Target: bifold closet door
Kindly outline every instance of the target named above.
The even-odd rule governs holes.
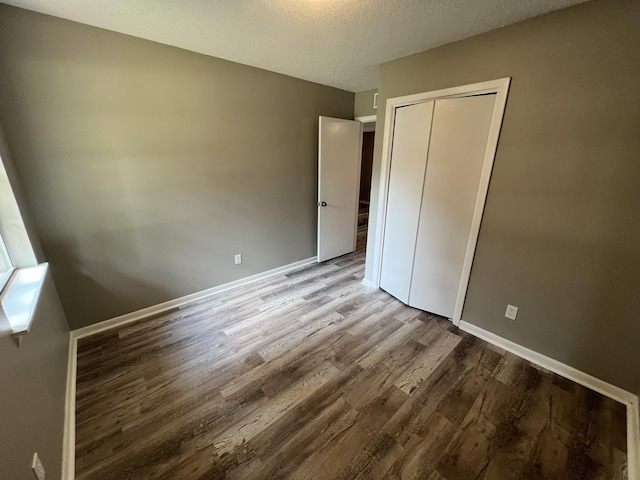
[[[431,126],[434,102],[427,102],[396,109],[388,195],[386,223],[384,237],[380,287],[405,303],[408,303],[421,202]]]
[[[496,95],[492,94],[460,98],[437,100],[434,109],[430,143],[424,184],[408,305],[452,319],[459,290],[476,201]]]

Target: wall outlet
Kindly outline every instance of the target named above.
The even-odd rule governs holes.
[[[235,257],[235,264],[237,265],[242,263],[242,255],[240,254],[236,254]]]
[[[518,307],[508,304],[506,310],[505,317],[514,320],[516,320],[517,315],[518,311]]]
[[[33,454],[32,466],[32,470],[36,479],[39,480],[45,480],[45,470],[41,462],[37,452]]]

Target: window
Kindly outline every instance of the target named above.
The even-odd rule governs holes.
[[[0,291],[0,308],[1,324],[5,329],[8,324],[9,332],[19,346],[21,339],[30,329],[33,316],[46,275],[48,267],[46,263],[39,265],[26,229],[18,203],[7,172],[9,153],[0,128]],[[0,335],[8,332],[0,331]]]
[[[5,243],[3,236],[0,231],[0,291],[2,291],[10,277],[14,267],[13,263],[11,259]]]

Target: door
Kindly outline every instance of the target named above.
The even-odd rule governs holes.
[[[452,318],[459,293],[471,230],[496,96],[492,94],[430,101],[396,109],[394,128],[380,286],[410,306]]]
[[[496,96],[492,94],[471,97],[437,100],[435,106],[419,222],[409,300],[408,305],[453,319],[468,244],[471,231],[471,227]]]
[[[429,143],[434,102],[427,102],[396,109],[387,210],[387,220],[385,230],[380,287],[405,303],[409,303],[409,295],[413,264],[413,254],[415,247]]]
[[[360,171],[362,126],[361,122],[320,116],[319,123],[318,187],[318,261],[322,262],[354,251],[356,246],[357,220]]]

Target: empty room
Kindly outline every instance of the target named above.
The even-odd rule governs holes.
[[[640,3],[634,0],[423,0],[232,0],[210,1],[0,0],[0,480],[231,479],[640,480]]]

